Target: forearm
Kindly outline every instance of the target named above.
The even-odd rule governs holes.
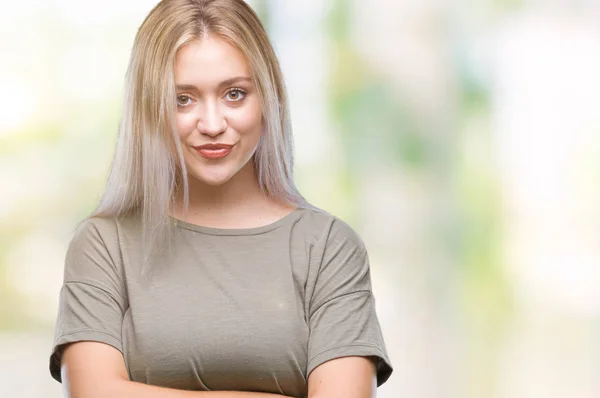
[[[87,394],[73,394],[70,398],[141,398],[294,398],[276,394],[236,391],[192,391],[173,389],[144,384],[127,380],[120,380],[113,383],[107,388],[103,388],[101,393],[98,389],[97,393]]]

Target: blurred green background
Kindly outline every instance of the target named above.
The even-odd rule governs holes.
[[[361,234],[369,251],[378,312],[395,373],[379,391],[379,398],[530,398],[591,398],[600,396],[600,2],[500,0],[450,2],[402,0],[249,0],[263,19],[280,58],[289,91],[296,148],[296,179],[301,191],[314,204],[346,220]],[[0,397],[62,397],[61,387],[49,376],[48,367],[65,251],[76,223],[92,210],[103,188],[113,150],[122,103],[123,80],[135,32],[156,0],[86,2],[71,0],[32,0],[7,4],[0,16],[0,353]]]

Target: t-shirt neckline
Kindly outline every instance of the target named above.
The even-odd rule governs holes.
[[[265,233],[275,229],[294,219],[296,215],[300,213],[304,208],[298,207],[296,209],[279,219],[271,223],[262,226],[246,228],[222,228],[210,227],[191,223],[169,216],[169,218],[172,224],[178,227],[200,233],[212,235],[253,235]]]

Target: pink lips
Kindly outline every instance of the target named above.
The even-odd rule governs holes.
[[[232,145],[222,144],[206,144],[201,146],[195,147],[194,148],[199,154],[206,158],[211,159],[216,159],[224,157],[231,152]]]

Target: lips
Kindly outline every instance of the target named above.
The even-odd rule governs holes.
[[[231,152],[233,145],[223,144],[207,144],[193,148],[202,156],[209,159],[216,159],[224,157]]]

